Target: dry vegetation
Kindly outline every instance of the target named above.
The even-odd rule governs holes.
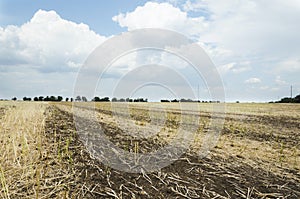
[[[97,121],[102,127],[107,138],[116,145],[126,151],[134,153],[146,153],[167,145],[176,137],[180,125],[185,126],[184,130],[189,130],[194,123],[196,118],[199,125],[190,149],[170,165],[157,171],[149,173],[128,173],[117,170],[102,163],[108,160],[101,159],[101,161],[88,152],[87,146],[83,145],[84,138],[80,135],[85,132],[76,131],[73,119],[71,103],[4,102],[0,102],[0,140],[1,144],[0,169],[0,198],[300,198],[300,120],[300,106],[287,104],[226,104],[226,117],[222,133],[217,144],[208,156],[201,158],[197,155],[202,145],[203,138],[209,129],[212,108],[210,104],[190,104],[181,115],[179,104],[169,103],[165,104],[131,103],[127,114],[125,104],[115,102],[113,107],[110,103],[99,103],[95,104]],[[92,103],[81,103],[83,112],[81,116],[86,125],[90,124],[84,113],[91,114],[94,107]],[[136,133],[137,137],[132,136],[129,131]],[[152,111],[148,111],[148,105],[152,106]],[[200,112],[195,111],[198,105]],[[186,113],[189,117],[182,117]],[[137,132],[142,129],[142,133]],[[113,157],[118,158],[117,154]]]

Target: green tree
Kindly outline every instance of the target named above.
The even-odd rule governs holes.
[[[109,97],[103,97],[105,98],[101,98],[100,101],[105,102],[109,102],[110,101]]]
[[[293,99],[295,99],[295,103],[300,103],[300,94],[298,95]]]
[[[63,99],[63,97],[62,96],[58,96],[57,99],[57,101],[62,101]]]
[[[87,102],[88,101],[86,97],[84,96],[82,96],[82,100],[83,102]]]
[[[54,96],[50,96],[49,102],[50,101],[57,101],[57,98]]]
[[[75,101],[81,101],[81,97],[79,96],[78,95],[75,99]]]
[[[100,98],[96,96],[92,99],[92,101],[99,102],[100,100]]]
[[[31,98],[23,97],[23,101],[31,101]]]
[[[117,102],[117,98],[115,96],[113,99],[112,97],[112,102]]]

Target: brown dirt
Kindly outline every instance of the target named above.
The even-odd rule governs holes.
[[[200,158],[195,154],[189,152],[185,153],[182,157],[168,166],[156,172],[145,174],[137,174],[127,173],[116,170],[104,165],[100,160],[92,158],[80,140],[76,131],[72,115],[53,106],[47,111],[46,118],[46,133],[49,143],[59,142],[61,146],[57,150],[64,150],[66,155],[63,156],[66,171],[74,177],[65,179],[66,188],[66,196],[72,198],[300,198],[299,173],[292,171],[289,172],[296,177],[293,179],[286,176],[279,176],[264,170],[258,167],[254,167],[244,162],[242,158],[232,157],[224,159],[221,155],[213,154],[205,158]],[[116,143],[129,143],[124,138],[119,130],[106,124],[101,123],[107,137]],[[144,148],[154,147],[155,148],[161,145],[158,140],[147,140]],[[52,197],[59,197],[54,192]],[[64,146],[69,147],[66,150]]]
[[[264,142],[269,142],[284,143],[286,147],[298,147],[299,149],[300,143],[300,120],[293,117],[283,116],[263,116],[255,115],[257,116],[250,115],[246,115],[241,119],[231,114],[232,115],[227,115],[226,120],[228,125],[225,124],[225,128],[224,129],[223,134],[231,134],[237,137],[247,138],[253,140]],[[230,122],[235,122],[235,126],[240,126],[243,128],[236,128],[230,129]]]
[[[246,124],[248,128],[236,129],[230,129],[226,127],[226,122],[224,127],[222,134],[231,134],[240,137],[247,138],[253,140],[266,142],[273,142],[284,143],[288,147],[300,147],[300,121],[297,117],[291,116],[285,116],[277,115],[275,116],[269,115],[237,114],[229,113],[225,116],[227,122],[229,121],[237,123],[240,123],[240,126],[245,126]],[[130,115],[131,118],[137,121],[143,121],[150,122],[151,119],[147,113],[148,110],[144,108],[132,108],[131,111],[135,113]],[[193,115],[197,114],[203,119],[211,119],[211,112],[202,112],[190,111],[183,114],[188,114]],[[113,115],[112,111],[96,108],[96,110],[102,114],[109,115]],[[180,110],[169,110],[168,113],[174,115],[179,115],[181,114]],[[170,127],[170,126],[174,127],[171,120],[167,120],[165,126]],[[259,127],[265,128],[269,131],[260,130],[256,129]],[[123,115],[120,113],[118,113],[119,116],[128,117],[127,115]],[[277,132],[270,131],[270,129],[277,129]],[[84,109],[91,109],[86,107],[81,107]],[[224,117],[224,113],[219,116]]]

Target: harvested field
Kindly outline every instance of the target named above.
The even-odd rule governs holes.
[[[209,155],[203,158],[198,155],[201,145],[202,138],[209,126],[210,113],[206,111],[200,112],[199,127],[194,141],[186,152],[171,164],[155,172],[128,173],[107,166],[105,159],[99,159],[88,151],[88,146],[83,144],[85,140],[84,132],[76,131],[71,104],[63,103],[44,104],[40,103],[16,103],[15,107],[11,106],[6,107],[4,116],[1,120],[0,137],[2,142],[1,171],[0,175],[1,183],[0,198],[171,198],[300,198],[300,192],[300,126],[300,122],[297,118],[300,112],[291,116],[287,113],[275,114],[256,112],[249,112],[248,105],[239,104],[240,110],[235,104],[228,107],[223,130],[216,147],[212,149]],[[157,134],[147,137],[139,136],[135,137],[123,130],[132,129],[132,125],[120,126],[112,111],[112,107],[107,103],[98,103],[96,107],[97,122],[101,126],[106,137],[114,144],[126,151],[134,153],[147,153],[158,149],[169,144],[174,138],[177,133],[180,119],[174,108],[168,109],[163,127]],[[158,130],[154,127],[162,123],[151,123],[153,119],[146,110],[145,104],[132,105],[129,118],[126,114],[119,114],[122,121],[127,124],[128,117],[135,125],[143,127],[151,133],[151,129]],[[259,107],[265,110],[283,110],[282,105],[272,105],[264,104]],[[84,105],[83,109],[89,114],[90,105]],[[85,124],[90,124],[87,118],[81,115]],[[300,106],[295,105],[291,111],[300,110]],[[158,120],[163,117],[155,116]]]
[[[4,107],[0,107],[0,120],[2,118],[5,113],[5,108]]]

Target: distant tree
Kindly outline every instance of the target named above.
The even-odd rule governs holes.
[[[15,101],[18,99],[15,97],[13,97],[12,100]]]
[[[111,101],[113,102],[117,102],[118,101],[116,97],[114,97],[114,99],[113,97]]]
[[[75,99],[75,101],[81,101],[81,97],[79,96],[78,95]]]
[[[57,101],[62,101],[63,99],[63,97],[62,96],[58,96],[57,99]]]
[[[148,100],[149,99],[138,98],[133,100],[135,102],[147,102]]]
[[[279,102],[280,103],[291,103],[292,102],[292,98],[284,97],[286,98],[282,98]]]
[[[125,100],[126,99],[122,98],[118,101],[123,102],[125,102]]]
[[[43,96],[39,96],[38,99],[38,101],[43,101],[44,99],[44,97]]]
[[[179,102],[179,100],[175,99],[170,102]]]
[[[47,95],[44,99],[44,101],[50,101],[49,95],[48,97]]]
[[[67,103],[69,100],[68,96],[65,100]]]
[[[39,101],[39,98],[38,97],[34,97],[34,101]]]
[[[275,102],[276,103],[300,103],[300,94],[298,95],[297,96],[293,98],[287,97],[285,97],[280,100]]]
[[[70,101],[73,102],[73,98],[71,98]]]
[[[50,101],[57,101],[57,98],[54,96],[50,96],[49,102]]]
[[[86,97],[84,96],[82,96],[82,100],[83,102],[87,102],[88,101]]]
[[[31,101],[31,98],[23,97],[23,101]]]
[[[126,98],[125,101],[128,102],[133,102],[134,100],[130,98]]]
[[[96,96],[92,99],[92,101],[99,102],[100,100],[100,98]]]
[[[110,101],[109,97],[103,97],[105,98],[101,98],[100,101],[105,102],[109,102]]]
[[[162,99],[161,102],[171,102],[168,100]]]
[[[300,94],[298,95],[293,99],[295,99],[295,103],[300,103]]]

